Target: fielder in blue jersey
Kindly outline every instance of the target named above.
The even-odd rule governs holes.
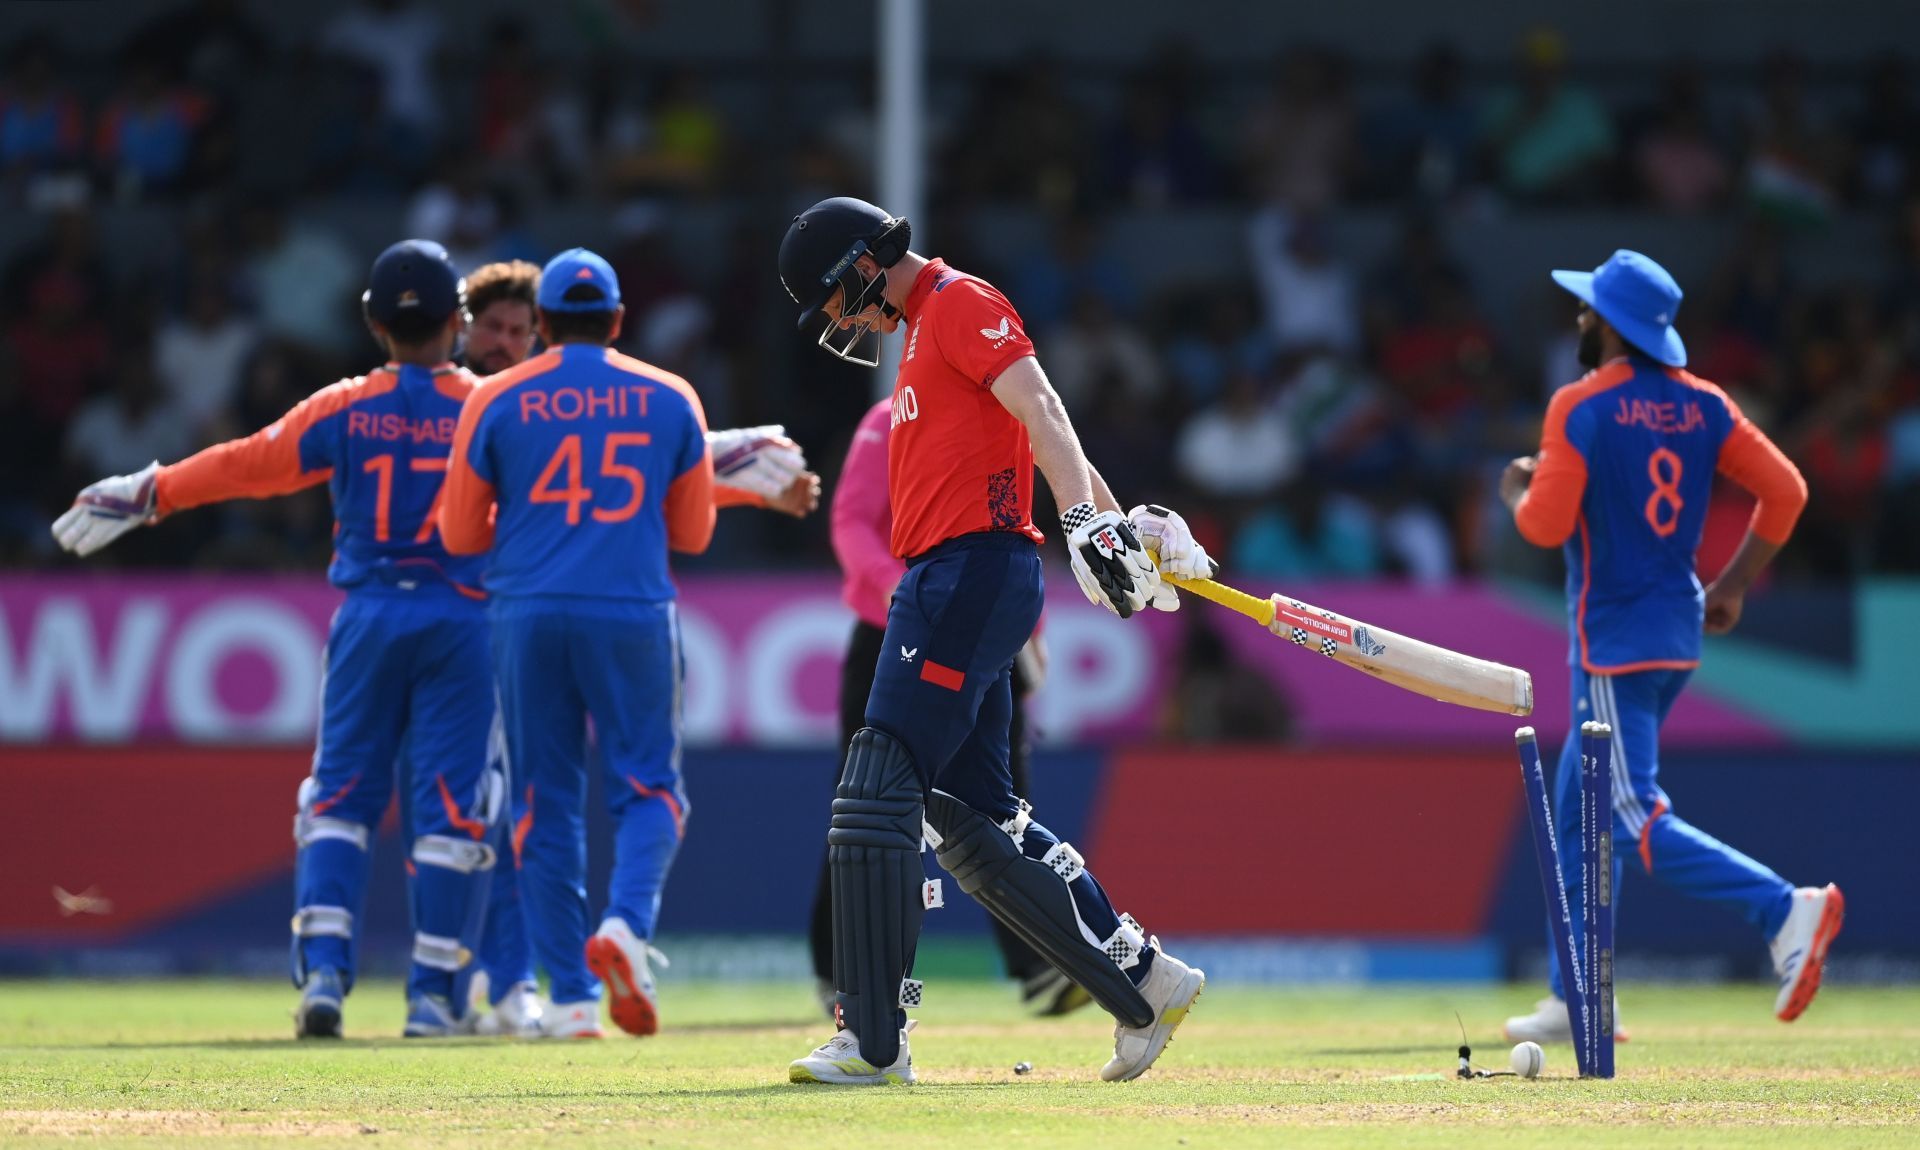
[[[615,274],[600,256],[577,248],[557,256],[541,271],[537,324],[549,350],[484,382],[464,407],[456,430],[440,523],[450,551],[460,555],[490,553],[486,578],[506,747],[513,772],[532,790],[520,875],[534,952],[550,976],[553,1010],[544,1027],[550,1035],[597,1036],[602,982],[616,1023],[631,1034],[652,1034],[658,1029],[649,947],[665,879],[689,813],[681,777],[679,625],[667,553],[704,551],[715,523],[714,472],[701,405],[686,381],[609,349],[624,317]],[[591,934],[585,885],[584,801],[589,723],[605,764],[607,791],[616,824],[616,853],[606,915]]]
[[[62,546],[86,556],[131,528],[187,508],[240,497],[264,498],[327,483],[337,522],[330,580],[347,593],[330,626],[324,663],[322,713],[312,775],[301,786],[294,829],[297,846],[292,978],[302,991],[295,1027],[300,1037],[338,1036],[356,968],[355,925],[364,899],[371,839],[392,798],[402,747],[409,748],[399,784],[409,789],[414,934],[405,1034],[420,1037],[455,1033],[465,1006],[453,987],[477,940],[496,851],[489,843],[505,797],[502,782],[484,771],[495,705],[479,559],[450,555],[437,534],[436,513],[458,415],[476,379],[448,361],[465,321],[463,283],[440,244],[408,240],[384,251],[373,266],[363,301],[368,327],[391,358],[381,369],[327,386],[256,435],[216,446],[179,463],[104,480],[87,488],[53,528]]]
[[[486,921],[469,985],[459,993],[476,1007],[466,1018],[475,1033],[521,1037],[545,1037],[545,1009],[539,995],[517,872],[526,835],[531,827],[531,797],[524,777],[511,785],[508,817],[495,842],[501,861],[495,868]],[[819,477],[808,470],[804,452],[776,426],[709,431],[707,441],[716,460],[715,507],[758,506],[802,518],[818,507]],[[521,261],[485,264],[467,275],[468,325],[464,359],[476,370],[495,374],[519,365],[531,355],[535,342],[539,266]],[[502,776],[508,775],[503,743],[497,745]],[[555,1018],[557,1029],[567,1024]]]
[[[1682,293],[1668,272],[1642,254],[1622,250],[1593,272],[1555,271],[1554,280],[1581,300],[1579,355],[1590,374],[1556,391],[1548,407],[1539,455],[1515,460],[1502,477],[1501,492],[1523,537],[1538,546],[1565,548],[1573,682],[1573,732],[1587,719],[1613,727],[1615,890],[1627,858],[1670,887],[1735,911],[1768,940],[1779,986],[1774,1013],[1784,1022],[1799,1017],[1819,988],[1826,951],[1841,926],[1845,903],[1837,886],[1797,888],[1767,867],[1684,821],[1658,781],[1658,730],[1699,661],[1703,634],[1726,634],[1739,620],[1746,590],[1788,539],[1808,496],[1798,470],[1720,388],[1687,372],[1685,348],[1673,325]],[[1723,574],[1703,589],[1694,570],[1715,474],[1725,475],[1754,494],[1758,504],[1745,537]],[[1571,731],[1561,754],[1555,789],[1557,831],[1569,905],[1581,905],[1576,835],[1579,741]],[[1571,1041],[1569,1014],[1556,960],[1550,995],[1530,1014],[1507,1021],[1508,1040]]]

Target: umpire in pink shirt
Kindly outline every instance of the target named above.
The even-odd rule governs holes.
[[[858,425],[833,494],[830,515],[832,545],[843,576],[842,599],[857,616],[842,670],[839,704],[842,747],[865,725],[864,715],[882,649],[890,601],[907,565],[891,553],[890,538],[892,516],[888,495],[888,442],[891,400],[881,400],[869,410]],[[1091,998],[995,919],[992,924],[1009,976],[1021,983],[1023,999],[1044,1015],[1065,1014],[1089,1003]],[[1040,686],[1045,670],[1045,645],[1038,630],[1014,662],[1010,762],[1014,793],[1023,797],[1029,792],[1030,753],[1026,732],[1025,699]],[[821,1001],[830,1014],[833,1002],[831,875],[823,857],[810,926],[811,954]]]

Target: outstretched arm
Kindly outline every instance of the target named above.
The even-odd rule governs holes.
[[[763,507],[802,519],[817,509],[820,491],[819,477],[807,469],[807,460],[799,444],[786,436],[784,427],[775,424],[757,427],[708,431],[706,437],[715,468],[714,492],[716,507],[745,506]]]
[[[178,510],[240,498],[265,498],[294,492],[325,482],[332,474],[330,459],[321,442],[315,425],[347,406],[352,396],[348,383],[342,382],[316,392],[272,424],[253,435],[212,446],[180,462],[165,466],[155,463],[133,474],[105,478],[80,491],[71,508],[56,520],[51,529],[61,547],[83,557],[100,550],[134,527],[151,524]]]

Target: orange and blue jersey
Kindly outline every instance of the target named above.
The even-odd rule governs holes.
[[[1680,893],[1726,905],[1772,938],[1790,910],[1794,888],[1781,876],[1680,818],[1659,781],[1659,729],[1699,662],[1705,602],[1695,563],[1715,474],[1725,475],[1758,497],[1749,531],[1773,544],[1786,541],[1806,501],[1806,487],[1796,468],[1721,389],[1683,370],[1635,354],[1612,361],[1556,392],[1549,403],[1538,461],[1528,490],[1515,508],[1516,525],[1528,542],[1565,548],[1570,621],[1573,725],[1594,718],[1612,726],[1615,910],[1621,869],[1636,856],[1645,871]],[[1577,828],[1580,742],[1570,734],[1562,748],[1554,786],[1566,896],[1577,906],[1582,885]],[[1549,978],[1554,994],[1565,997],[1557,962]]]
[[[156,500],[161,514],[234,498],[266,498],[328,483],[336,521],[330,581],[343,589],[382,585],[447,589],[478,600],[484,559],[449,554],[438,533],[437,514],[448,457],[462,405],[478,381],[467,371],[444,364],[433,368],[391,363],[366,375],[338,381],[307,398],[276,422],[248,437],[214,446],[158,472]]]
[[[600,987],[586,960],[591,921],[583,882],[588,720],[606,779],[604,793],[615,823],[615,861],[605,912],[650,939],[666,875],[690,809],[681,778],[679,621],[668,551],[701,552],[715,525],[714,475],[701,404],[686,381],[598,345],[563,344],[480,383],[462,411],[456,431],[441,522],[447,546],[456,553],[490,552],[486,582],[502,729],[512,768],[526,785],[523,873],[529,943],[549,975],[555,1002],[582,1002],[599,996]]]
[[[441,524],[447,547],[457,555],[491,551],[485,582],[490,595],[514,598],[564,596],[654,602],[674,599],[667,552],[703,552],[715,524],[714,484],[703,410],[690,384],[675,376],[599,345],[564,344],[481,382],[461,413],[454,437]]]
[[[410,992],[447,994],[459,965],[458,950],[472,939],[487,882],[480,843],[490,832],[497,804],[484,778],[494,707],[492,664],[480,581],[483,559],[450,555],[438,537],[437,513],[450,446],[463,404],[478,380],[462,368],[392,364],[321,389],[263,430],[159,470],[155,506],[160,515],[233,498],[267,498],[328,483],[336,521],[330,581],[349,592],[330,624],[323,665],[321,718],[311,777],[300,792],[292,973],[297,986],[313,971],[330,968],[350,988],[357,961],[353,926],[366,886],[366,850],[398,784],[406,786],[414,841],[416,935]]]
[[[1565,546],[1573,662],[1588,674],[1613,675],[1645,670],[1684,670],[1698,665],[1705,598],[1694,567],[1715,474],[1724,474],[1754,494],[1758,502],[1750,527],[1757,537],[1776,544],[1786,541],[1806,501],[1806,487],[1797,469],[1720,388],[1687,372],[1636,355],[1613,360],[1555,393],[1548,406],[1539,457],[1529,490],[1514,510],[1517,528],[1528,541],[1540,546]]]

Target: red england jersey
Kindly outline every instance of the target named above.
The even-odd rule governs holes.
[[[933,259],[920,271],[905,303],[906,344],[893,392],[888,451],[892,552],[901,558],[917,555],[960,535],[988,531],[1019,532],[1038,543],[1044,538],[1031,521],[1034,463],[1026,428],[995,398],[990,387],[1011,364],[1034,353],[1016,312],[997,288]]]

